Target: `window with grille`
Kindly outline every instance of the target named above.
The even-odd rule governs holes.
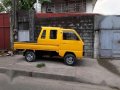
[[[50,12],[58,12],[56,13],[63,12],[86,12],[86,0],[68,0],[60,1],[54,0],[52,1],[53,3],[46,4],[46,8],[51,10],[53,10]],[[48,7],[49,5],[49,8]]]

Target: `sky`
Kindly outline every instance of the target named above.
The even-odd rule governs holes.
[[[120,0],[97,0],[96,4],[94,8],[93,13],[97,13],[107,15],[120,15]]]

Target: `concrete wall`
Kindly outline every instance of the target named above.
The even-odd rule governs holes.
[[[35,30],[35,38],[37,39],[36,37],[38,37],[37,31],[39,33],[40,30],[39,30],[41,26],[55,26],[67,28],[73,28],[79,33],[81,37],[84,41],[85,44],[84,47],[85,56],[88,57],[93,57],[94,51],[94,16],[96,15],[92,14],[75,14],[71,15],[73,14],[67,14],[69,15],[64,14],[62,14],[66,16],[59,17],[57,17],[62,15],[60,14],[48,14],[44,15],[44,16],[48,15],[47,16],[46,18],[42,18],[42,16],[41,15],[37,15],[37,18],[35,20],[36,24],[35,22],[36,29]]]

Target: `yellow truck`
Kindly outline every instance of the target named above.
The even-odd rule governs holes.
[[[64,59],[64,63],[68,65],[75,65],[76,61],[76,60],[81,59],[82,59],[83,55],[83,48],[84,44],[82,40],[75,30],[71,29],[66,29],[59,27],[42,27],[36,43],[22,42],[14,42],[14,50],[23,51],[23,55],[25,56],[26,61],[31,62],[35,61],[36,59],[36,57],[45,55],[54,56],[59,56],[63,58]]]

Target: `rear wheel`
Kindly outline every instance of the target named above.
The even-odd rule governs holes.
[[[68,65],[72,66],[76,64],[76,59],[75,55],[71,54],[66,54],[64,57],[64,63]]]
[[[31,62],[35,61],[36,57],[35,53],[32,51],[27,51],[25,54],[25,58],[27,62]]]

